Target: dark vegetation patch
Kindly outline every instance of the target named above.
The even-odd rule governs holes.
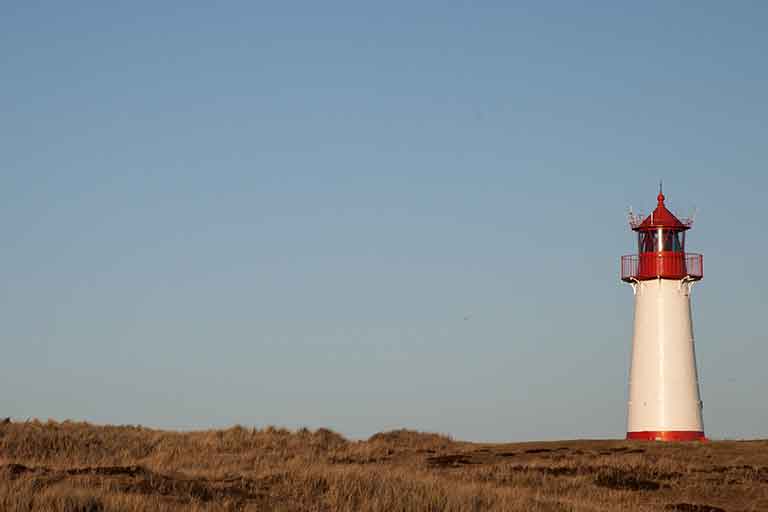
[[[57,502],[49,498],[41,500],[38,506],[46,510],[54,510],[64,512],[106,512],[107,509],[101,500],[92,496],[86,496],[70,495],[59,499]]]
[[[464,454],[450,454],[446,455],[442,455],[430,457],[427,458],[427,464],[433,467],[456,467],[462,465],[479,464],[479,462],[474,461]]]
[[[670,504],[665,506],[665,510],[668,510],[676,512],[726,512],[724,509],[710,505],[702,504],[679,503],[677,504]]]
[[[579,468],[573,467],[548,467],[546,468],[542,468],[542,472],[548,475],[557,477],[560,476],[577,476],[580,472]]]
[[[500,452],[496,454],[496,455],[500,457],[513,457],[517,456],[517,453],[515,452]]]
[[[528,449],[524,451],[524,453],[529,454],[548,453],[554,451],[554,450],[547,448],[534,448],[532,449]]]
[[[12,480],[24,474],[34,472],[35,470],[21,464],[8,464],[0,467],[0,477],[3,477],[7,479]]]
[[[615,447],[617,448],[612,448],[605,450],[599,452],[600,455],[627,454],[636,454],[645,453],[645,449],[639,448],[619,447]]]
[[[182,475],[166,475],[154,472],[137,465],[127,466],[86,467],[58,470],[42,467],[32,468],[18,464],[10,464],[0,468],[0,474],[8,475],[13,478],[23,475],[31,475],[36,477],[37,491],[44,487],[67,480],[80,480],[84,477],[99,477],[100,482],[108,481],[111,488],[120,492],[147,495],[157,495],[174,498],[180,501],[190,501],[211,502],[226,499],[238,501],[257,501],[264,498],[270,482],[262,480],[254,480],[238,477],[225,479],[188,478]],[[92,505],[86,510],[95,510]],[[327,483],[322,487],[327,490]]]
[[[149,472],[141,466],[133,465],[135,466],[104,466],[77,468],[70,469],[63,471],[68,475],[76,476],[79,475],[116,476],[125,476],[134,477],[142,475],[147,475]]]
[[[589,476],[597,474],[597,485],[619,489],[627,488],[633,490],[645,490],[644,486],[650,490],[654,490],[666,485],[660,484],[655,480],[671,480],[681,477],[681,473],[669,472],[653,472],[640,468],[633,468],[626,470],[604,465],[583,465],[550,466],[546,465],[516,465],[506,467],[508,471],[515,472],[536,473],[549,476],[560,477],[564,476],[569,477],[583,475]],[[644,482],[650,482],[647,486]]]
[[[600,471],[594,480],[595,485],[612,489],[617,490],[648,491],[654,491],[660,489],[661,485],[659,482],[645,478],[632,471],[628,471],[618,468],[605,468]]]
[[[329,463],[334,464],[357,464],[361,465],[383,463],[387,462],[391,459],[388,457],[370,457],[348,456],[332,456],[328,461]]]
[[[512,471],[527,472],[533,472],[556,477],[563,476],[575,476],[581,473],[583,469],[576,467],[570,467],[566,466],[558,467],[534,466],[514,466],[510,468]]]
[[[762,466],[740,465],[728,466],[720,465],[707,468],[696,468],[691,470],[691,472],[718,475],[722,475],[722,477],[707,478],[708,481],[719,481],[727,476],[727,483],[738,483],[739,479],[747,481],[756,481],[768,483],[768,466]]]

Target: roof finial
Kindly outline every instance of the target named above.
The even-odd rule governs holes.
[[[659,194],[657,198],[659,205],[662,205],[664,201],[665,197],[663,194],[663,180],[659,180]]]

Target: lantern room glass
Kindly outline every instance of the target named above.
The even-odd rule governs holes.
[[[661,228],[647,231],[640,231],[638,234],[638,247],[639,253],[669,252],[684,253],[685,237],[685,232]]]

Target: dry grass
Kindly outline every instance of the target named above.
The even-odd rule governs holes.
[[[239,426],[224,430],[181,433],[126,426],[95,426],[84,423],[0,423],[0,510],[72,512],[191,511],[279,510],[284,511],[478,511],[482,510],[525,511],[616,511],[620,510],[698,512],[768,511],[768,441],[663,444],[616,441],[573,441],[492,445],[458,442],[441,435],[402,430],[376,434],[366,441],[352,442],[329,430],[246,429]]]

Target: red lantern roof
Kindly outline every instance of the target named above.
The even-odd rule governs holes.
[[[665,197],[661,191],[657,197],[658,203],[654,211],[647,217],[641,221],[641,217],[636,217],[632,216],[630,219],[630,225],[633,231],[647,231],[659,228],[664,228],[679,231],[690,229],[692,221],[688,219],[680,220],[666,208],[664,203]]]

